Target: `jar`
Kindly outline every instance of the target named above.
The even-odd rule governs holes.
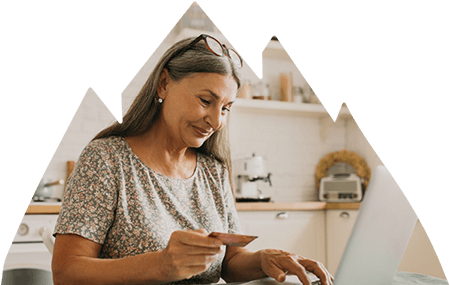
[[[296,103],[302,103],[303,101],[303,89],[301,87],[297,86],[295,88],[294,86],[293,98],[293,102]]]
[[[255,99],[266,100],[270,100],[270,98],[269,93],[270,95],[269,89],[269,85],[267,84],[263,85],[263,84],[261,81],[253,86],[252,93],[252,98]]]

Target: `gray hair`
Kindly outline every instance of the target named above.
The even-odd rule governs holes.
[[[161,104],[157,103],[158,97],[157,89],[159,84],[160,76],[165,67],[168,71],[169,75],[171,79],[177,82],[196,73],[214,73],[233,76],[237,83],[239,91],[241,84],[241,75],[239,67],[236,66],[228,56],[217,56],[210,51],[203,40],[200,41],[187,50],[180,54],[181,50],[192,42],[196,38],[187,38],[176,43],[165,52],[158,62],[144,85],[134,100],[126,114],[124,115],[122,123],[116,122],[96,135],[94,140],[111,136],[135,136],[140,135],[148,131],[159,118],[161,110]],[[230,182],[232,186],[231,161],[228,134],[228,124],[223,128],[216,132],[197,150],[201,152],[214,157],[225,165],[228,169],[230,177]]]

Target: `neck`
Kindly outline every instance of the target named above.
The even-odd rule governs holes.
[[[192,176],[195,171],[196,165],[196,154],[195,150],[185,147],[177,147],[169,137],[157,131],[158,127],[153,127],[152,129],[140,136],[130,137],[125,138],[131,148],[140,159],[148,166],[155,171],[169,177],[186,179]]]

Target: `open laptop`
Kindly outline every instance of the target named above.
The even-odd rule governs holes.
[[[364,198],[360,206],[359,213],[341,260],[332,285],[390,285],[397,271],[410,238],[417,222],[417,216],[401,190],[393,178],[384,166],[378,166],[374,171]],[[284,283],[278,283],[274,279],[268,278],[245,283],[246,285],[255,284],[302,284],[296,276],[289,276]],[[309,279],[315,284],[320,284],[317,278],[313,277]]]

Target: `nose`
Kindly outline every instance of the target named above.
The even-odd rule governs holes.
[[[206,121],[211,127],[215,131],[216,131],[222,128],[225,122],[226,118],[226,114],[223,113],[222,109],[216,108],[211,108],[208,113],[205,119]]]

